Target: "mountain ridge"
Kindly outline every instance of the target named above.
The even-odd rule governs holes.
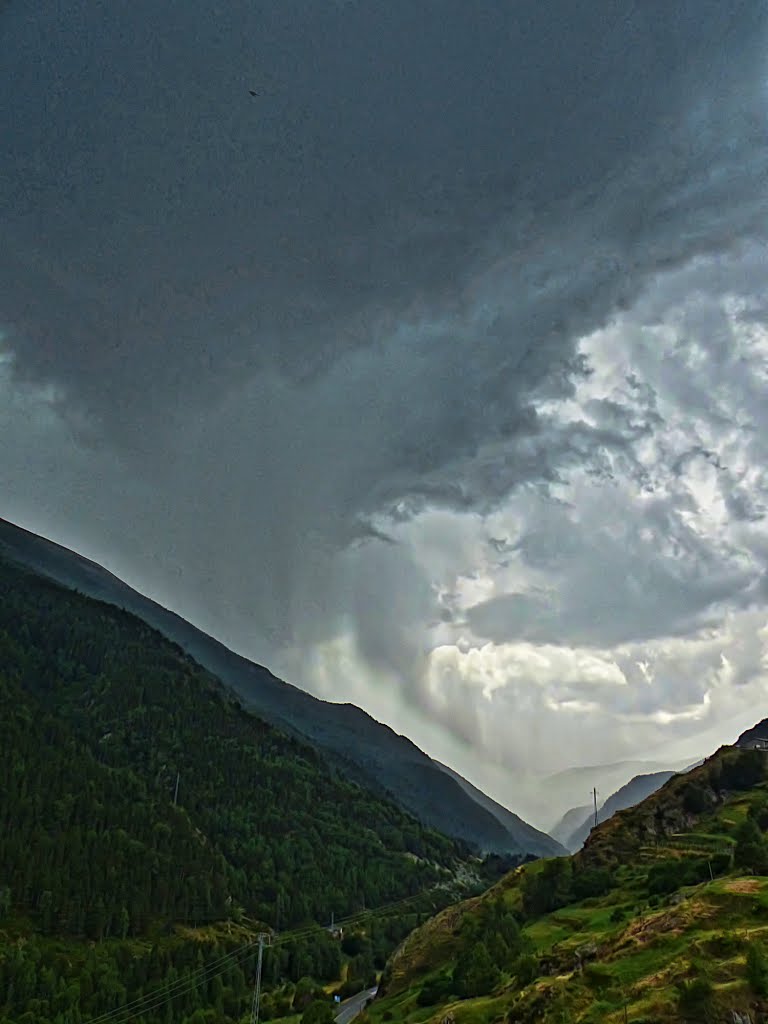
[[[642,775],[637,775],[608,798],[597,811],[597,825],[607,820],[619,811],[636,805],[663,785],[677,773],[673,771],[665,771]],[[576,829],[571,832],[564,844],[569,851],[575,852],[583,845],[595,824],[593,814],[587,814]]]
[[[534,853],[555,855],[563,851],[559,844],[509,811],[506,823],[469,793],[451,774],[408,739],[353,704],[336,704],[316,697],[275,676],[268,669],[236,653],[183,618],[141,594],[99,564],[64,547],[0,518],[0,553],[62,585],[131,612],[172,641],[239,694],[246,705],[272,724],[317,746],[341,769],[364,780],[366,785],[388,792],[398,803],[429,826],[479,847],[484,852],[523,855]]]
[[[0,1023],[67,1024],[104,1017],[127,1020],[123,1005],[138,1000],[135,1018],[149,1024],[201,1024],[201,1020],[242,1020],[250,1008],[258,931],[279,930],[284,944],[269,960],[263,1020],[279,1015],[279,1004],[301,1010],[322,984],[359,991],[396,943],[426,913],[498,877],[498,864],[479,860],[469,846],[427,827],[399,805],[335,771],[318,749],[244,709],[233,690],[146,622],[117,606],[88,597],[0,556],[0,955]],[[366,909],[367,947],[346,955],[325,925],[332,915],[346,920]],[[201,987],[199,966],[220,962],[222,953],[228,968]],[[306,979],[296,999],[295,983]]]

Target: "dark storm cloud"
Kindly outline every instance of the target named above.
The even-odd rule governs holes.
[[[570,327],[599,320],[659,262],[680,260],[699,246],[718,246],[744,231],[764,139],[754,111],[765,31],[765,6],[752,0],[676,2],[425,2],[197,2],[92,4],[86,0],[46,0],[34,6],[11,5],[0,24],[5,84],[0,112],[0,134],[4,140],[2,293],[0,306],[21,375],[54,380],[126,442],[191,401],[206,403],[266,365],[297,378],[309,379],[351,347],[378,344],[398,317],[441,317],[448,322],[444,351],[451,349],[451,322],[473,301],[472,283],[500,254],[507,263],[500,286],[516,312],[494,335],[478,339],[506,374],[539,380],[559,363]],[[563,229],[564,259],[537,258],[537,248]],[[561,279],[587,255],[590,278],[576,290]],[[711,175],[739,166],[739,177],[720,184]],[[569,238],[569,221],[587,225],[579,237]],[[546,302],[530,305],[531,293],[547,293]],[[599,213],[606,193],[614,207]],[[489,385],[486,366],[476,388]],[[457,418],[456,432],[474,429]]]
[[[326,696],[375,702],[384,691],[410,731],[416,709],[490,751],[505,719],[492,702],[478,706],[475,672],[497,686],[509,667],[523,734],[562,713],[547,711],[554,679],[575,680],[561,697],[588,704],[593,683],[616,674],[563,645],[612,643],[699,628],[725,604],[748,605],[754,580],[725,547],[714,558],[692,537],[688,565],[668,564],[665,542],[700,456],[681,459],[679,484],[665,479],[650,542],[644,538],[637,494],[657,487],[655,470],[639,453],[650,437],[673,433],[657,460],[672,464],[684,449],[715,450],[709,431],[679,443],[676,424],[711,402],[717,385],[730,380],[728,428],[745,396],[756,423],[765,390],[730,361],[697,376],[695,360],[662,359],[574,411],[556,412],[590,374],[576,341],[643,299],[642,316],[625,322],[628,335],[667,313],[688,286],[668,271],[726,253],[752,299],[764,289],[764,263],[740,259],[746,237],[765,241],[768,147],[765,129],[766,7],[756,0],[603,0],[264,2],[38,0],[0,13],[0,229],[0,324],[14,369],[0,356],[0,490],[14,518],[84,550],[234,646]],[[700,343],[716,354],[729,343],[716,306],[734,287],[693,277],[700,294],[674,354]],[[448,650],[443,682],[428,674],[435,643],[452,644],[467,625],[500,645],[524,638],[560,647],[546,655]],[[761,512],[750,464],[766,462],[758,449],[747,467],[723,462],[732,514],[748,530]],[[606,481],[627,497],[614,511],[628,533],[617,539],[603,491],[574,520],[565,513],[584,496],[550,493],[584,468],[597,489]],[[516,598],[515,558],[548,581]],[[476,514],[502,511],[490,545]],[[486,553],[511,573],[490,590]],[[642,364],[647,345],[625,343],[624,359]],[[514,493],[520,521],[504,519],[504,502]],[[653,694],[661,709],[671,700],[661,682]],[[682,653],[668,677],[685,674]],[[624,711],[637,711],[628,685]],[[575,720],[563,712],[563,738]]]

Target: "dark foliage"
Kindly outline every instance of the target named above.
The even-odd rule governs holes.
[[[693,814],[701,814],[712,808],[712,798],[704,787],[698,784],[692,783],[688,783],[683,789],[682,794],[683,809],[687,812]]]
[[[711,1021],[714,1016],[714,988],[711,981],[707,977],[702,975],[691,980],[681,982],[678,988],[678,1006],[682,1019],[687,1021],[706,1022]]]
[[[653,895],[665,895],[671,893],[684,886],[695,885],[709,880],[711,876],[722,874],[730,868],[730,857],[726,854],[717,853],[708,858],[670,858],[653,865],[648,871],[648,892]]]
[[[543,862],[541,870],[528,871],[523,878],[522,891],[523,908],[526,915],[533,917],[550,912],[568,904],[572,899],[573,864],[570,858],[555,858]]]
[[[425,827],[389,802],[334,774],[314,751],[246,713],[219,682],[173,645],[129,614],[70,592],[0,561],[0,919],[5,933],[25,934],[26,944],[0,946],[0,1013],[20,1024],[69,1024],[107,1011],[183,978],[222,951],[218,942],[182,941],[174,930],[181,923],[255,921],[280,929],[380,905],[431,888],[467,850]],[[340,946],[320,928],[310,942],[270,952],[264,967],[272,981],[309,975],[330,981],[339,976]],[[251,956],[174,1004],[173,1020],[184,1021],[203,1006],[236,1016],[247,1008]],[[395,926],[376,933],[379,960],[403,932]],[[160,999],[163,1006],[140,1021],[166,1021],[170,1003]]]
[[[752,871],[757,874],[768,874],[768,846],[762,833],[756,821],[752,818],[748,818],[740,825],[736,835],[736,845],[734,853],[734,862],[738,867]]]
[[[594,868],[585,867],[573,873],[572,890],[574,899],[578,901],[586,898],[603,896],[609,892],[613,886],[613,880],[611,872],[606,868]]]
[[[756,941],[752,941],[748,944],[746,956],[746,971],[749,984],[755,994],[762,997],[768,996],[768,963],[763,946]]]

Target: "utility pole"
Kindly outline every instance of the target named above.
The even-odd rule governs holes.
[[[175,786],[174,799],[173,801],[175,806],[177,804],[180,776],[180,772],[177,771],[177,774]]]
[[[250,1024],[258,1024],[259,1020],[260,1006],[261,981],[263,958],[263,949],[266,941],[270,938],[269,934],[261,932],[257,935],[258,947],[256,974],[250,1020]]]
[[[593,787],[594,812],[594,826],[597,827],[598,823],[597,793],[597,789]]]

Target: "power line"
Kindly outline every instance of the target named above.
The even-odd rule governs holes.
[[[250,1024],[258,1024],[259,1020],[260,1006],[261,980],[263,957],[263,952],[265,941],[270,939],[269,933],[260,933],[258,936],[258,954],[252,1006]]]
[[[218,958],[210,964],[200,968],[161,991],[137,998],[128,1003],[89,1020],[83,1024],[111,1024],[121,1018],[128,1020],[149,1010],[155,1009],[167,1001],[194,989],[201,983],[209,981],[223,973],[233,964],[243,957],[257,944],[257,940],[253,940],[235,950]]]
[[[151,1010],[157,1009],[169,1000],[191,992],[201,984],[219,976],[242,959],[256,947],[260,946],[261,936],[269,936],[270,945],[282,945],[314,937],[323,926],[315,924],[281,934],[261,933],[255,938],[209,964],[205,965],[161,991],[137,998],[128,1003],[83,1022],[83,1024],[122,1024]],[[351,926],[373,916],[384,917],[408,904],[419,900],[443,887],[439,885],[413,895],[376,908],[351,915],[337,922],[337,926]],[[252,1014],[255,1007],[255,1002],[252,1006]],[[257,981],[259,973],[257,964]]]

